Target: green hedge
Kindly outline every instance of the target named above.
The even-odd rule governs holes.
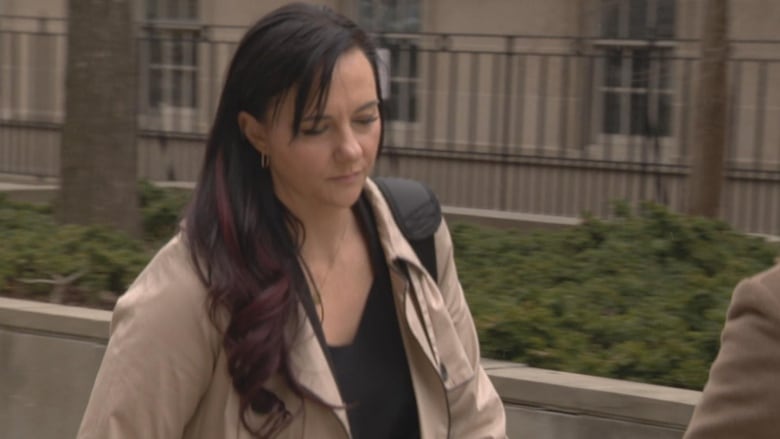
[[[143,240],[132,239],[120,232],[99,226],[58,225],[54,220],[49,206],[40,206],[10,201],[0,193],[0,293],[9,296],[34,299],[49,299],[54,289],[51,281],[72,276],[77,278],[63,286],[61,302],[112,309],[117,296],[123,292],[148,261],[155,250],[175,232],[178,219],[187,199],[187,192],[182,190],[164,190],[142,181],[139,185],[139,201],[142,212]]]
[[[733,288],[740,279],[772,266],[777,249],[763,240],[737,233],[722,222],[676,215],[661,207],[647,204],[634,216],[624,204],[616,209],[617,219],[607,222],[587,217],[581,226],[561,231],[527,234],[480,228],[465,223],[452,226],[460,278],[469,300],[479,333],[484,356],[521,362],[532,366],[681,387],[700,389],[706,380],[708,369],[718,350],[720,332]]]
[[[162,244],[170,238],[178,229],[178,222],[189,199],[190,191],[186,189],[164,189],[154,185],[147,181],[141,181],[139,185],[139,200],[142,216],[142,228],[145,241]]]
[[[722,222],[674,215],[660,206],[644,205],[634,214],[624,205],[617,205],[615,218],[607,222],[588,217],[580,227],[530,234],[457,223],[451,225],[459,273],[479,331],[484,356],[522,362],[532,366],[697,389],[702,386],[718,348],[719,335],[733,286],[742,278],[771,266],[778,251],[761,239],[738,234]],[[84,273],[64,290],[63,302],[110,308],[118,294],[122,293],[160,245],[173,233],[188,196],[188,191],[160,189],[147,183],[140,183],[139,194],[143,216],[144,239],[136,240],[106,228],[56,225],[48,207],[13,203],[0,196],[0,295],[48,300],[53,285],[31,281]]]

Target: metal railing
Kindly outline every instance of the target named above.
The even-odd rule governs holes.
[[[689,40],[645,41],[568,37],[472,35],[419,33],[377,35],[387,78],[383,83],[388,112],[385,151],[377,169],[429,181],[446,204],[564,216],[579,215],[583,210],[607,216],[611,199],[652,200],[681,209],[692,141],[694,103],[697,90],[698,42]],[[243,29],[239,27],[187,26],[176,23],[138,25],[139,89],[139,163],[143,177],[168,180],[195,179],[206,134],[215,108],[225,69]],[[780,103],[780,41],[746,40],[731,42],[727,180],[723,196],[723,218],[750,232],[780,233]],[[0,173],[58,176],[59,133],[63,122],[66,35],[63,21],[0,19]]]

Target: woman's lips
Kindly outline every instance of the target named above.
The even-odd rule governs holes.
[[[337,176],[330,179],[338,183],[343,183],[347,184],[357,182],[362,175],[362,171],[358,171],[349,173]]]

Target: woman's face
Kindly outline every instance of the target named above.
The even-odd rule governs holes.
[[[294,137],[291,130],[293,121],[295,93],[289,93],[281,103],[277,117],[268,116],[261,123],[244,112],[239,117],[239,122],[247,137],[258,150],[268,156],[270,170],[276,195],[295,215],[309,215],[321,213],[328,209],[350,207],[356,202],[374,165],[379,145],[381,126],[375,80],[370,62],[361,50],[354,49],[342,54],[335,64],[324,110],[319,119],[312,108],[304,113],[299,133]]]

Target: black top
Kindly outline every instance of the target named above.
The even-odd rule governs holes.
[[[374,274],[374,278],[355,338],[349,346],[328,346],[336,379],[343,399],[347,405],[348,418],[353,437],[358,439],[369,438],[419,438],[419,423],[416,402],[407,360],[399,328],[388,269],[376,232],[376,224],[366,199],[362,196],[356,208],[368,240]]]

